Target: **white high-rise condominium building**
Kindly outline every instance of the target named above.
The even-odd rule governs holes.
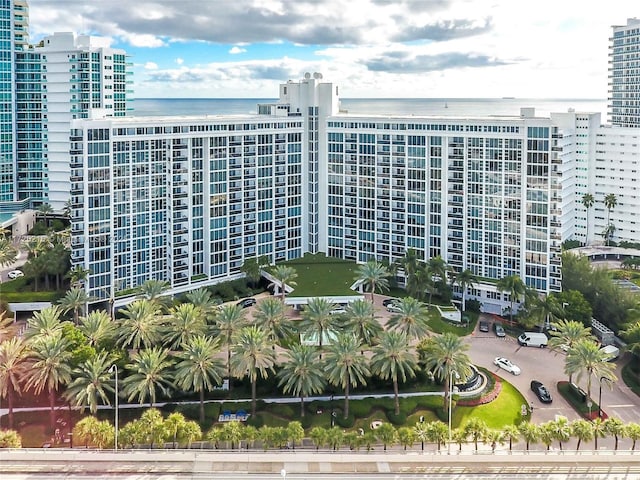
[[[613,35],[610,40],[609,55],[609,80],[609,113],[611,124],[617,126],[640,127],[640,18],[629,18],[626,25],[613,26]]]

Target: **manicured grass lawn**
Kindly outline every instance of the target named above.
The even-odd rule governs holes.
[[[441,334],[446,332],[454,334],[458,336],[465,336],[470,334],[475,328],[478,317],[478,313],[466,311],[463,315],[469,317],[469,324],[460,323],[462,324],[453,323],[443,319],[435,308],[430,308],[429,325],[434,332]]]
[[[455,428],[464,425],[472,417],[484,420],[489,428],[498,429],[510,424],[518,424],[524,420],[528,420],[530,415],[523,417],[520,413],[522,404],[528,405],[527,401],[521,393],[510,383],[502,379],[502,390],[495,400],[487,404],[474,407],[456,407],[453,412],[452,419],[452,427]]]
[[[358,265],[354,262],[346,261],[328,257],[320,253],[315,255],[305,254],[302,258],[283,263],[294,268],[298,275],[294,289],[288,296],[293,297],[338,296],[358,295],[358,293],[350,288],[356,280]]]
[[[34,292],[32,280],[27,277],[20,277],[0,284],[0,292],[4,301],[9,302],[55,302],[64,296],[65,291],[43,291],[45,284],[41,281],[38,288],[42,291]]]

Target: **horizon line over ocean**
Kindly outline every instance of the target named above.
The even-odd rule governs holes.
[[[340,98],[340,109],[354,115],[398,115],[421,116],[435,115],[450,116],[479,116],[496,115],[519,116],[521,107],[535,107],[536,116],[548,116],[553,112],[566,112],[570,109],[580,112],[601,112],[601,121],[606,122],[607,103],[606,99],[554,98],[550,99],[506,97],[500,98],[457,98]],[[257,114],[257,103],[273,103],[278,100],[273,98],[139,98],[132,101],[134,109],[130,116],[221,115]]]

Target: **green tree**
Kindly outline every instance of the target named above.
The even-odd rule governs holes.
[[[198,307],[190,303],[183,303],[169,309],[168,322],[164,329],[163,344],[171,350],[177,350],[182,345],[188,343],[192,338],[206,334],[206,321],[204,312]]]
[[[234,343],[234,337],[246,324],[245,312],[241,306],[233,304],[229,304],[221,307],[215,318],[214,329],[215,333],[222,339],[223,344],[227,349],[227,375],[229,379],[229,384],[231,388],[231,349]]]
[[[65,276],[66,279],[67,277],[70,281],[70,286],[73,288],[82,288],[88,277],[91,272],[89,269],[86,269],[80,265],[75,265],[69,270]]]
[[[167,437],[167,432],[162,414],[156,408],[151,408],[144,411],[137,423],[139,443],[144,443],[149,444],[150,448],[153,448],[154,444],[163,443]]]
[[[430,441],[431,437],[430,436],[430,427],[429,423],[421,422],[417,422],[413,428],[414,432],[415,439],[421,443],[421,450],[424,451],[424,446],[426,442]]]
[[[518,429],[519,427],[522,437],[526,443],[526,450],[529,451],[530,444],[539,442],[540,436],[540,429],[537,425],[532,423],[528,421],[526,421],[519,424]]]
[[[48,227],[48,216],[52,214],[54,211],[51,205],[47,203],[42,203],[42,204],[38,206],[36,210],[37,212],[37,216],[43,218],[45,226]]]
[[[18,337],[14,337],[0,342],[0,397],[8,399],[8,405],[9,429],[12,429],[14,425],[14,400],[15,394],[21,395],[22,391],[22,381],[28,370],[28,365],[26,361],[28,356],[28,351],[22,338]]]
[[[61,386],[69,384],[71,376],[69,341],[60,334],[52,336],[42,337],[31,343],[31,347],[26,375],[26,390],[33,390],[37,396],[44,390],[48,392],[50,412],[50,425],[53,430],[55,423],[55,407],[56,393]]]
[[[97,434],[99,420],[93,416],[86,416],[76,423],[73,428],[73,437],[76,441],[76,444],[83,444],[87,448],[91,445],[95,445],[94,438]]]
[[[556,329],[549,332],[551,336],[548,343],[549,347],[554,350],[563,349],[571,350],[579,340],[594,340],[590,330],[581,323],[573,320],[560,320],[552,324]],[[569,382],[572,382],[572,375],[569,373]]]
[[[91,299],[83,289],[77,288],[72,288],[66,292],[65,296],[58,301],[65,313],[73,310],[73,318],[74,324],[78,324],[79,317],[80,313],[85,314],[87,304]]]
[[[519,276],[515,275],[507,276],[499,280],[496,286],[498,290],[506,293],[509,295],[510,305],[510,321],[513,322],[513,309],[514,301],[519,301],[522,296],[525,292],[525,285]]]
[[[286,428],[287,440],[291,442],[292,447],[295,451],[296,442],[301,442],[303,439],[305,434],[304,429],[299,421],[291,421]]]
[[[224,441],[229,443],[232,450],[235,449],[236,444],[240,449],[240,443],[244,435],[244,426],[238,421],[230,421],[232,422],[227,422],[222,425],[220,439]]]
[[[601,418],[597,418],[592,421],[593,432],[594,444],[594,450],[598,451],[598,439],[606,437],[608,432],[605,428],[604,422]]]
[[[32,316],[27,321],[27,326],[25,332],[25,339],[29,340],[35,337],[47,337],[59,335],[62,333],[63,325],[61,319],[62,311],[59,306],[53,305],[54,306],[47,307],[39,311],[34,312]]]
[[[472,417],[463,427],[467,437],[470,437],[474,443],[475,449],[477,452],[478,448],[478,441],[482,439],[486,436],[488,429],[487,425],[485,421],[481,419],[476,417]]]
[[[241,267],[241,270],[245,275],[248,281],[254,286],[259,282],[262,276],[261,270],[269,264],[267,257],[261,256],[247,259],[246,258]]]
[[[587,442],[593,438],[593,426],[591,422],[583,419],[576,419],[571,424],[571,435],[577,438],[576,452],[580,447],[582,442]]]
[[[254,326],[246,327],[239,331],[232,350],[231,365],[231,371],[236,377],[241,379],[248,375],[251,385],[252,402],[251,403],[252,415],[255,416],[256,408],[256,386],[258,374],[264,379],[268,378],[269,373],[273,372],[273,368],[276,360],[276,356],[268,337],[264,331]]]
[[[202,335],[191,338],[182,346],[182,350],[176,354],[178,361],[175,372],[176,385],[184,391],[193,391],[199,393],[200,407],[200,422],[204,423],[205,418],[204,403],[204,397],[205,391],[211,391],[214,387],[222,383],[225,370],[224,364],[218,357],[219,348],[215,339]]]
[[[397,305],[399,311],[391,316],[387,323],[387,329],[399,331],[405,333],[409,339],[420,339],[431,332],[428,323],[428,311],[422,303],[411,297],[406,297],[401,299]]]
[[[87,339],[90,346],[97,348],[101,345],[109,344],[115,337],[116,331],[116,326],[112,321],[110,315],[104,310],[96,310],[91,312],[86,316],[80,318],[80,322],[78,328],[84,335]]]
[[[173,387],[171,371],[172,364],[167,351],[158,347],[148,349],[145,349],[133,354],[131,358],[131,363],[125,366],[131,372],[122,382],[124,395],[128,397],[128,402],[137,397],[137,401],[142,404],[148,399],[152,408],[156,400],[158,390],[167,397]]]
[[[355,280],[363,284],[366,291],[371,293],[371,301],[373,304],[374,294],[376,291],[380,292],[389,291],[389,282],[388,277],[390,276],[387,268],[384,264],[377,262],[375,259],[371,259],[363,264],[359,265]]]
[[[370,373],[366,358],[359,353],[362,348],[360,341],[354,334],[339,334],[334,342],[328,347],[326,356],[325,367],[328,380],[331,384],[343,388],[345,397],[344,404],[344,419],[348,418],[349,412],[349,394],[351,386],[366,385],[366,378]]]
[[[264,330],[268,335],[271,341],[275,344],[291,335],[293,331],[293,326],[290,319],[286,316],[284,304],[275,297],[269,297],[258,304],[253,314],[254,324]]]
[[[581,202],[586,211],[586,228],[585,245],[588,245],[589,238],[588,234],[589,232],[588,228],[589,224],[589,210],[593,207],[594,203],[594,198],[591,193],[587,193],[582,196]]]
[[[387,450],[387,446],[393,446],[398,440],[398,433],[392,424],[387,422],[383,422],[374,432],[378,440],[383,443],[383,447],[385,452]]]
[[[416,297],[420,296],[419,285],[417,281],[417,273],[420,266],[420,260],[415,249],[409,247],[406,251],[404,256],[395,262],[395,267],[402,270],[404,274],[406,289],[409,295]]]
[[[465,298],[467,289],[471,288],[477,284],[477,278],[470,269],[466,269],[456,275],[454,283],[460,287],[461,293],[461,304],[463,313],[466,309]]]
[[[610,417],[603,421],[603,426],[605,431],[609,436],[613,436],[615,441],[614,446],[614,451],[617,451],[619,443],[619,437],[624,435],[624,425],[622,421],[618,418],[614,417]]]
[[[2,430],[0,433],[0,448],[22,448],[22,440],[19,434],[14,430]]]
[[[633,422],[626,424],[624,430],[624,436],[632,440],[632,451],[634,451],[636,446],[637,440],[640,440],[640,424]]]
[[[443,287],[447,285],[449,267],[445,260],[439,255],[429,259],[426,266],[427,266],[426,270],[428,275],[430,275],[433,281],[434,286],[442,290]],[[429,305],[431,305],[431,299],[433,288],[430,292],[429,301]]]
[[[399,390],[398,385],[399,381],[406,382],[407,378],[414,378],[417,365],[417,358],[415,353],[407,348],[409,342],[406,334],[402,332],[392,331],[386,331],[379,338],[379,342],[373,349],[373,355],[371,359],[371,371],[384,380],[391,380],[393,385],[394,397],[395,415],[399,415],[400,410],[399,401]]]
[[[11,264],[15,262],[18,252],[12,243],[10,239],[4,236],[0,235],[0,266],[4,267]]]
[[[565,367],[565,373],[570,375],[575,374],[579,382],[585,375],[587,378],[587,395],[591,399],[591,387],[593,378],[605,378],[613,382],[617,381],[617,377],[614,373],[615,368],[615,364],[608,363],[606,354],[600,350],[600,346],[592,340],[587,339],[583,339],[577,341],[567,353]]]
[[[316,450],[319,450],[319,448],[327,444],[328,435],[328,431],[322,427],[317,426],[310,429],[309,436],[316,447]]]
[[[162,320],[159,307],[154,301],[147,299],[138,299],[129,304],[127,307],[121,310],[123,317],[119,322],[118,329],[118,344],[126,348],[140,349],[141,348],[148,348],[161,342],[161,333]]]
[[[418,347],[419,357],[427,370],[433,372],[434,376],[445,384],[445,408],[449,401],[449,397],[451,390],[450,380],[455,373],[461,378],[466,379],[472,374],[471,361],[467,353],[469,346],[459,337],[452,333],[446,332],[444,334],[430,338],[422,342]]]
[[[615,230],[615,227],[611,223],[610,218],[612,210],[617,206],[617,198],[615,194],[611,193],[605,196],[604,201],[605,208],[607,208],[607,233],[605,239],[606,245],[609,245],[610,238]],[[613,229],[610,228],[613,227]]]
[[[287,265],[278,265],[271,272],[272,277],[274,278],[274,282],[270,286],[274,286],[274,290],[277,288],[280,292],[282,303],[285,302],[287,287],[294,287],[298,284],[294,281],[298,276],[297,272],[294,268]]]
[[[300,413],[301,417],[305,417],[304,398],[311,395],[321,393],[324,389],[326,382],[323,369],[320,362],[318,353],[314,346],[295,344],[289,350],[285,351],[285,358],[278,373],[279,385],[285,394],[290,393],[300,398],[301,405],[301,409]]]
[[[166,439],[171,440],[172,444],[172,448],[176,449],[176,447],[182,440],[182,433],[184,432],[187,421],[183,414],[179,412],[175,412],[168,415],[168,417],[164,420],[163,425],[166,432]]]
[[[337,427],[333,427],[327,431],[327,442],[328,446],[334,450],[334,451],[339,449],[343,443],[344,439],[344,433],[341,428]]]
[[[552,421],[548,422],[548,427],[551,431],[554,439],[558,441],[560,450],[563,450],[563,443],[568,442],[572,435],[572,427],[566,417],[561,416]]]
[[[98,404],[99,400],[103,405],[110,405],[109,397],[107,393],[113,393],[114,389],[111,385],[111,376],[108,371],[114,361],[108,353],[104,352],[88,359],[72,371],[73,380],[69,385],[64,395],[71,405],[76,407],[80,407],[82,412],[87,405],[92,415],[97,414]]]
[[[428,438],[432,441],[436,443],[438,451],[440,450],[441,446],[446,444],[448,441],[448,426],[444,423],[440,421],[434,421],[428,423]]]
[[[168,281],[152,279],[146,281],[138,287],[137,292],[138,298],[147,300],[156,304],[161,312],[164,312],[169,306],[171,302],[171,298],[165,294],[170,286]]]
[[[217,311],[216,301],[212,297],[211,292],[205,288],[198,288],[200,289],[192,290],[185,295],[188,302],[199,308],[204,313],[207,323],[213,320]]]
[[[555,433],[552,421],[549,421],[538,425],[538,437],[540,441],[544,444],[548,451],[555,438]]]
[[[357,335],[367,345],[371,345],[375,339],[382,333],[383,329],[375,315],[375,308],[371,303],[363,299],[359,299],[350,303],[346,309],[347,327]]]
[[[511,453],[512,449],[513,443],[518,441],[521,435],[521,433],[519,429],[516,425],[512,424],[508,424],[503,427],[503,439],[509,443],[509,450]]]
[[[301,330],[307,334],[317,336],[320,351],[322,352],[323,348],[324,338],[329,332],[334,333],[338,330],[338,320],[335,315],[331,315],[331,310],[335,307],[332,303],[325,299],[320,297],[314,297],[309,300],[302,314]]]

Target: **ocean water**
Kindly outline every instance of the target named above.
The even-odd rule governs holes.
[[[341,99],[341,110],[345,110],[352,114],[387,115],[440,115],[463,116],[508,115],[518,116],[522,107],[534,107],[538,116],[547,116],[552,112],[566,112],[569,108],[581,112],[601,112],[601,122],[606,122],[606,99],[570,99],[482,98],[430,98],[402,99],[393,98],[385,99],[346,99]],[[257,114],[257,103],[273,103],[276,99],[164,99],[136,99],[133,103],[134,110],[131,116],[206,115],[232,115]]]

